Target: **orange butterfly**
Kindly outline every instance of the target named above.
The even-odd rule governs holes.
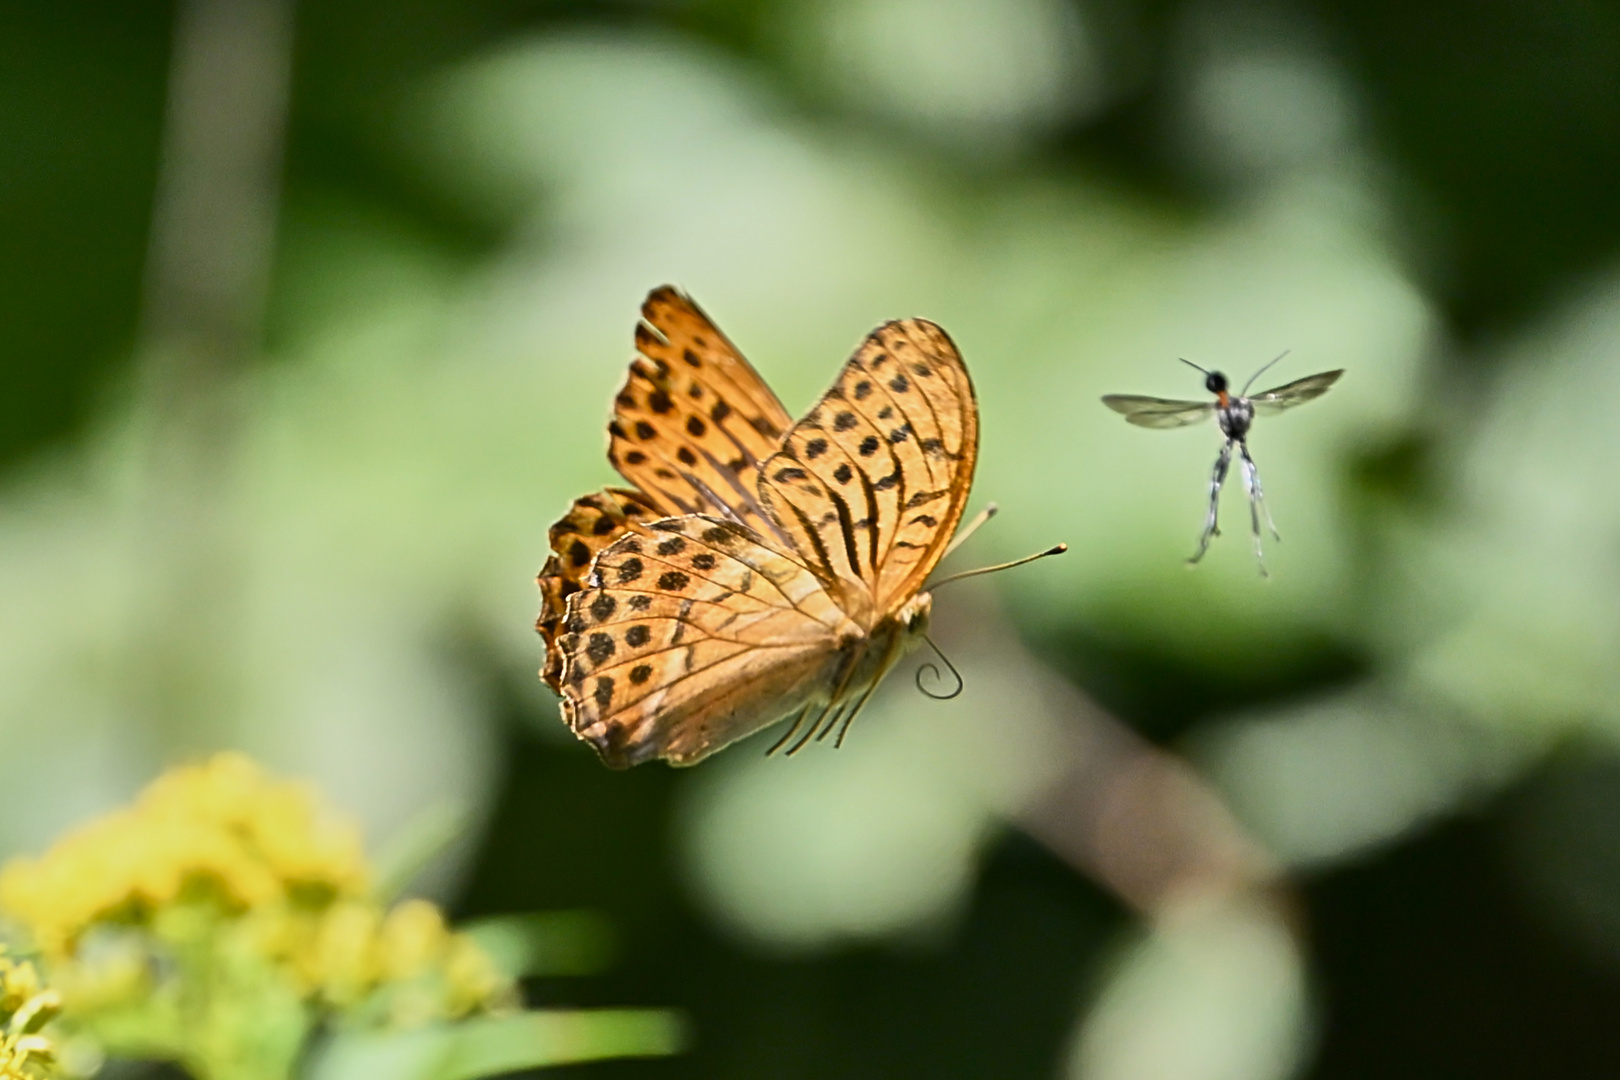
[[[548,646],[543,680],[562,696],[563,720],[612,767],[627,767],[657,757],[685,766],[789,716],[795,723],[773,751],[810,721],[792,754],[819,730],[823,738],[842,720],[839,739],[888,669],[925,633],[932,603],[923,582],[946,552],[967,501],[977,454],[978,416],[974,390],[956,347],[940,327],[919,318],[889,322],[869,334],[821,400],[796,425],[754,369],[689,298],[667,285],[648,294],[635,335],[639,354],[615,400],[608,459],[631,485],[581,497],[549,532],[553,553],[538,577],[544,607],[536,626]]]

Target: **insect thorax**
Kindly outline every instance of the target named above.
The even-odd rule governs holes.
[[[1221,431],[1229,438],[1244,438],[1251,426],[1254,414],[1253,406],[1247,398],[1232,398],[1228,406],[1218,409],[1218,420]]]

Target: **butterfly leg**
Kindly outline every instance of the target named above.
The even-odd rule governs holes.
[[[843,711],[842,707],[830,701],[814,718],[805,732],[786,752],[786,756],[794,756],[810,741],[825,720],[829,727],[836,724],[839,716]]]
[[[1222,448],[1213,469],[1210,486],[1210,500],[1203,531],[1200,537],[1198,549],[1188,560],[1189,564],[1198,562],[1206,552],[1212,537],[1219,535],[1218,522],[1218,507],[1220,492],[1230,465],[1234,440],[1228,438]]]
[[[1240,444],[1243,475],[1249,499],[1251,514],[1251,523],[1255,554],[1261,577],[1269,576],[1264,563],[1262,545],[1261,515],[1264,508],[1263,495],[1260,485],[1257,467],[1249,453],[1245,442]],[[1270,523],[1269,510],[1265,514],[1268,525]],[[1272,531],[1274,535],[1276,531],[1273,524]]]
[[[864,708],[868,700],[876,689],[879,682],[875,681],[862,697],[852,712],[842,722],[835,744],[835,748],[841,748],[844,738],[852,723]]]
[[[791,739],[798,730],[812,706],[807,704],[794,716],[793,721],[785,734],[766,751],[766,756],[771,756]]]

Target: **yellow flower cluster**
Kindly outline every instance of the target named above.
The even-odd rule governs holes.
[[[60,1009],[60,997],[55,991],[44,987],[34,965],[25,961],[16,961],[0,952],[0,1080],[39,1080],[54,1075],[52,1068],[54,1057],[52,1042],[39,1031]]]
[[[111,813],[62,840],[40,860],[17,859],[0,872],[0,906],[28,927],[47,956],[68,952],[84,932],[99,921],[144,923],[159,909],[181,899],[208,897],[230,911],[241,911],[283,901],[319,904],[341,896],[365,895],[366,869],[357,830],[323,816],[312,792],[299,783],[271,779],[243,754],[221,754],[202,764],[177,768],[150,784],[132,807]]]
[[[355,1014],[394,1027],[410,1027],[442,1019],[454,1019],[515,1004],[515,992],[509,980],[470,939],[449,929],[435,904],[410,899],[386,911],[369,901],[341,900],[326,907],[314,917],[282,909],[253,920],[252,929],[264,953],[281,961],[293,976],[301,993],[341,1014]]]
[[[505,1007],[515,997],[511,984],[469,939],[448,929],[436,906],[411,900],[387,910],[369,892],[369,874],[357,830],[326,813],[312,791],[301,784],[269,777],[246,756],[229,753],[171,771],[150,785],[131,807],[105,816],[61,841],[40,859],[15,861],[0,871],[0,907],[32,936],[73,1011],[121,1006],[154,993],[154,972],[176,970],[176,957],[213,954],[249,957],[255,965],[268,965],[297,997],[342,1019],[406,1026]]]

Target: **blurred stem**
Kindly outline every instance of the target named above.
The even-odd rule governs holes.
[[[1246,832],[1206,781],[1184,760],[1151,744],[1089,700],[1073,710],[1072,743],[1061,776],[1019,816],[1021,826],[1063,859],[1107,886],[1152,922],[1161,922],[1215,898],[1248,895],[1274,911],[1288,926],[1294,923],[1290,890],[1280,868]]]
[[[163,144],[146,271],[138,356],[148,438],[140,574],[149,575],[154,593],[143,606],[138,671],[143,717],[171,749],[193,749],[206,740],[207,726],[231,716],[236,699],[233,657],[238,593],[229,497],[241,422],[240,378],[262,347],[262,325],[274,243],[292,44],[292,0],[181,0],[177,13]]]

